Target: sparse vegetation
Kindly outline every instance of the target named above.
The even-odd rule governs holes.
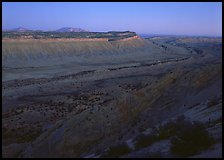
[[[173,154],[183,157],[189,156],[197,153],[200,151],[207,149],[214,143],[214,139],[210,136],[209,135],[203,123],[197,122],[192,122],[186,119],[185,118],[184,116],[180,116],[174,121],[170,121],[165,124],[160,126],[152,133],[148,135],[143,135],[139,136],[136,140],[136,149],[139,150],[139,149],[147,147],[158,141],[171,138],[171,150]]]

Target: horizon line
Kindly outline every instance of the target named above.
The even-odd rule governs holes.
[[[124,31],[134,32],[140,36],[144,35],[147,36],[151,37],[158,36],[184,36],[197,37],[201,36],[199,37],[222,37],[222,35],[213,35],[197,34],[181,34],[159,33],[153,33],[143,32],[145,33],[139,32],[128,30],[116,30],[100,31],[91,31],[87,30],[87,32],[113,32],[111,31],[120,32],[126,32]],[[36,30],[32,29],[28,29],[27,27],[22,27],[20,26],[15,28],[9,29],[3,29],[2,27],[2,32],[7,31],[12,31],[18,28],[22,28],[32,31],[37,31],[50,32],[58,30],[62,28],[72,28],[83,29],[79,27],[60,27],[59,29],[51,30],[35,29]],[[73,33],[75,33],[74,31]],[[77,33],[79,33],[78,31]]]

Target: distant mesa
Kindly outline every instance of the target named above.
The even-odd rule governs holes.
[[[65,27],[61,28],[57,30],[53,31],[56,32],[88,32],[90,31],[79,28],[68,27]],[[6,30],[2,30],[3,32],[7,31],[6,32],[8,31],[19,32],[42,32],[42,30],[33,30],[22,27],[17,27],[19,28],[16,28],[9,30],[4,29]]]
[[[58,32],[89,32],[89,31],[79,28],[66,27],[62,27],[64,28],[61,28],[55,31]]]

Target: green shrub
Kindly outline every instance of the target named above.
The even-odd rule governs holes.
[[[126,143],[122,143],[122,144],[115,146],[114,146],[110,148],[109,149],[101,158],[117,158],[123,155],[130,153],[132,150],[132,149],[128,147]]]
[[[213,99],[209,101],[207,105],[209,107],[215,106],[215,105],[219,104],[219,99]]]
[[[182,116],[177,117],[175,121],[174,120],[169,121],[166,123],[162,125],[157,129],[158,135],[158,139],[161,140],[170,138],[170,137],[175,135],[186,126],[190,125],[190,121],[188,121],[186,120],[184,115],[180,115]]]
[[[157,133],[158,131],[158,139],[161,140],[166,139],[175,134],[176,132],[176,127],[177,129],[176,123],[175,123],[171,121],[164,125],[159,127]]]
[[[196,122],[192,123],[188,123],[188,125],[185,124],[183,127],[171,141],[171,151],[175,154],[179,156],[184,157],[190,156],[199,152],[200,151],[207,149],[214,143],[214,139],[211,137],[210,137],[203,124],[199,122]]]
[[[157,135],[153,134],[148,134],[150,135],[142,135],[138,137],[136,141],[137,141],[136,144],[136,149],[138,150],[142,148],[147,147],[157,141],[158,139]]]

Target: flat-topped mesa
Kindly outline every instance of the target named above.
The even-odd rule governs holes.
[[[142,40],[139,36],[135,36],[126,38],[119,38],[115,39],[105,38],[52,38],[38,39],[34,39],[30,36],[25,36],[23,37],[14,39],[10,38],[3,38],[2,41],[8,42],[12,41],[11,42],[15,41],[20,42],[24,42],[22,41],[26,42],[33,41],[52,42],[59,41],[67,42],[71,41],[75,42],[79,42],[84,41],[82,42],[94,41],[92,42],[97,41],[107,41],[111,42],[116,41],[125,41],[137,39]]]
[[[5,40],[10,40],[14,39],[17,40],[36,39],[47,40],[51,39],[58,40],[67,39],[81,41],[93,41],[91,40],[98,41],[96,40],[105,41],[115,41],[128,38],[136,38],[138,37],[136,33],[134,32],[127,31],[121,32],[117,32],[113,31],[109,32],[42,32],[38,31],[28,32],[22,32],[8,31],[4,31],[2,34],[2,39]]]
[[[20,67],[29,66],[29,67],[34,65],[39,66],[43,65],[44,66],[54,62],[54,64],[63,63],[62,58],[70,61],[78,59],[75,56],[89,56],[93,55],[97,56],[102,55],[111,55],[119,55],[129,53],[137,54],[138,51],[146,48],[148,45],[147,41],[137,36],[136,33],[127,31],[128,32],[106,32],[102,33],[98,32],[79,32],[81,33],[74,32],[70,33],[36,32],[29,33],[23,32],[3,32],[2,47],[2,53],[3,65],[7,67]]]

